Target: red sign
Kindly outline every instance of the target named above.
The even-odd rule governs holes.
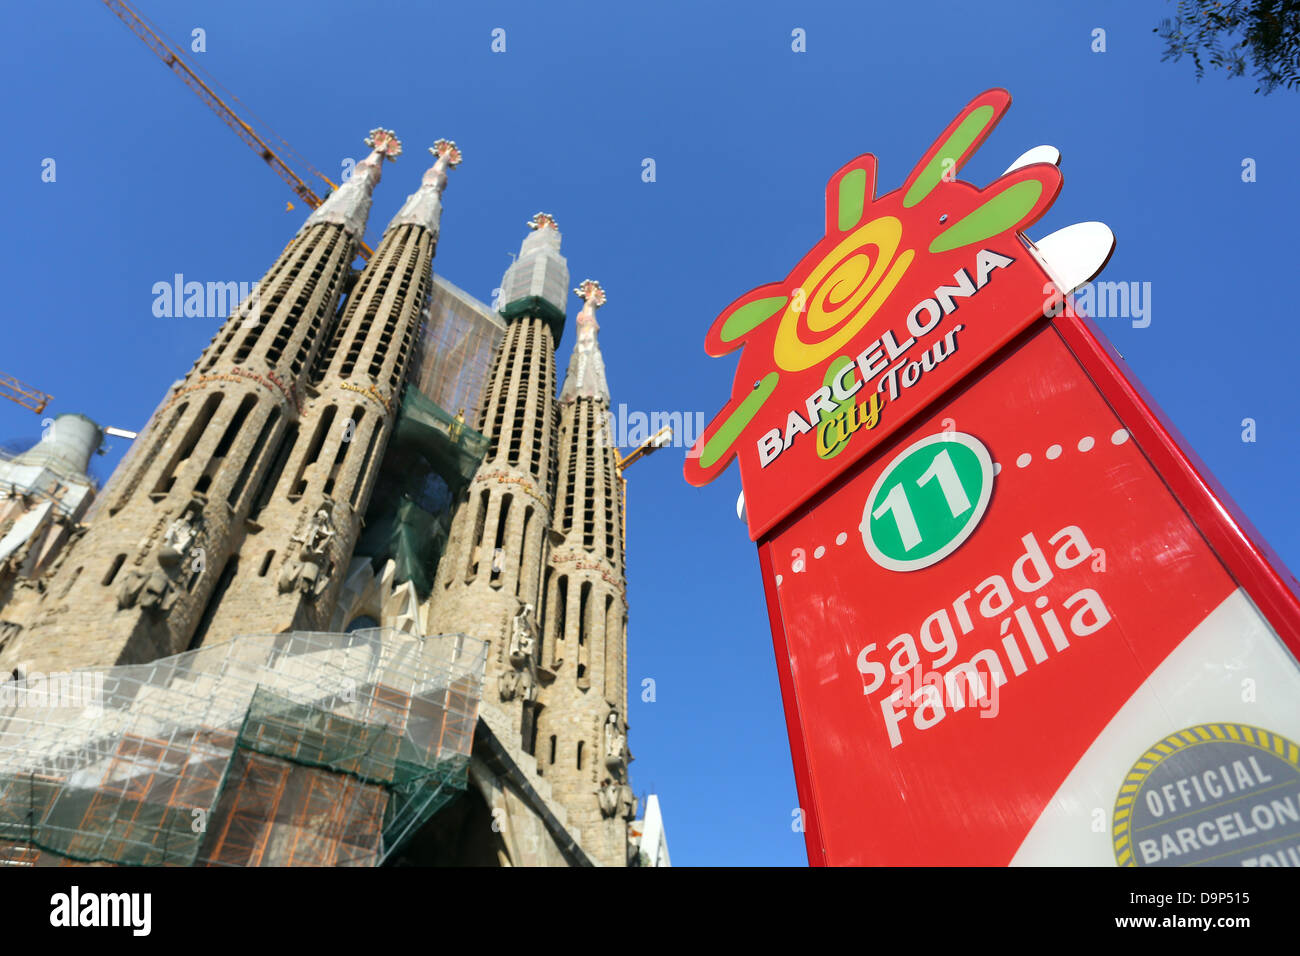
[[[1114,716],[1181,643],[1238,589],[1233,580],[1054,329],[1047,327],[1025,341],[935,412],[915,422],[839,487],[763,542],[780,626],[784,633],[808,762],[811,804],[816,807],[826,862],[897,864],[1010,862],[1061,785]],[[863,521],[872,486],[917,436],[970,435],[987,449],[996,469],[988,509],[971,535],[943,561],[908,573],[886,569],[870,556]],[[1153,727],[1152,741],[1168,732]]]
[[[739,457],[751,533],[756,538],[797,505],[845,470],[1042,313],[1053,287],[1019,231],[1037,220],[1057,198],[1062,175],[1051,163],[1033,163],[1010,171],[982,190],[954,178],[1010,107],[1010,94],[997,88],[972,100],[935,141],[900,188],[876,198],[876,157],[867,153],[838,170],[826,188],[826,235],[783,280],[750,291],[724,310],[710,329],[704,348],[717,357],[742,348],[730,400],[699,439],[684,469],[688,482],[705,485]]]
[[[883,294],[899,247],[882,240],[855,269],[867,293],[823,263],[848,263],[858,254],[830,235],[792,272],[781,295],[822,289],[821,306],[771,308],[772,288],[752,292],[722,315],[709,334],[709,349],[745,342],[732,399],[686,465],[688,479],[705,481],[738,456],[751,527],[759,546],[810,861],[834,864],[1300,865],[1300,609],[1295,582],[1176,438],[1086,319],[1072,312],[1045,318],[1043,292],[1058,288],[1015,227],[973,242],[962,267],[943,243],[911,261]],[[874,219],[923,206],[906,198],[985,102],[1005,110],[1005,93],[994,91],[974,101]],[[774,354],[760,378],[757,343]],[[958,347],[938,358],[937,345],[953,335]],[[1033,181],[1057,183],[1038,163]],[[832,197],[844,191],[843,171],[832,180]]]

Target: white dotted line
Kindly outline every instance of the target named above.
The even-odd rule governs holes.
[[[1130,437],[1129,433],[1125,428],[1120,428],[1111,434],[1110,440],[1113,445],[1118,446],[1124,444]],[[1049,460],[1055,460],[1061,457],[1064,448],[1059,444],[1053,444],[1044,451],[1045,458]],[[1079,440],[1076,446],[1080,452],[1086,453],[1095,446],[1095,439],[1091,436],[1085,436]],[[1022,469],[1030,465],[1034,459],[1030,452],[1023,452],[1015,460],[1016,467]],[[1002,469],[1001,464],[995,462],[993,466],[994,474],[999,474]]]
[[[1110,437],[1111,445],[1121,446],[1131,437],[1127,429],[1121,428],[1113,432]],[[1076,446],[1079,452],[1085,453],[1093,449],[1096,443],[1092,436],[1085,436],[1078,441]],[[1064,447],[1059,444],[1052,444],[1045,451],[1044,455],[1049,460],[1055,460],[1061,457]],[[1022,469],[1030,465],[1033,460],[1032,454],[1024,451],[1016,459],[1016,467]],[[848,539],[848,533],[842,531],[834,538],[835,546],[842,546]],[[813,552],[813,559],[820,559],[826,554],[826,547],[818,545]],[[992,468],[995,475],[1000,474],[1002,467],[1001,463],[994,462]],[[805,570],[805,563],[801,557],[794,570],[799,571]],[[783,575],[775,574],[775,582],[779,587],[783,582]]]

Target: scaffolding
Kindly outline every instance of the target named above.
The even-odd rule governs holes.
[[[454,416],[463,409],[464,421],[473,427],[479,424],[487,381],[496,352],[505,332],[505,322],[493,309],[441,277],[435,275],[427,320],[409,380],[427,398]]]
[[[377,574],[389,558],[395,563],[394,584],[411,581],[420,600],[428,598],[449,535],[457,499],[475,473],[488,447],[488,440],[473,427],[481,419],[484,394],[492,363],[505,331],[505,321],[489,307],[441,277],[435,276],[429,306],[398,414],[363,521],[363,532],[354,553],[369,557]]]
[[[0,864],[41,865],[75,864],[257,866],[277,865],[377,866],[464,787],[486,655],[485,643],[462,635],[420,637],[386,629],[365,629],[346,634],[306,632],[248,636],[141,665],[26,677],[0,685]]]
[[[371,556],[376,572],[388,558],[395,562],[395,583],[412,582],[421,601],[430,595],[438,564],[446,546],[457,500],[476,472],[489,444],[483,435],[454,418],[417,389],[408,384],[363,524],[364,529],[355,553]]]

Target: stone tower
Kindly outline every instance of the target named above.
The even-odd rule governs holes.
[[[25,611],[40,600],[39,581],[56,562],[62,549],[82,534],[80,524],[95,499],[95,486],[88,473],[90,458],[100,449],[104,433],[98,424],[83,415],[65,414],[48,421],[40,443],[11,459],[0,458],[0,654],[21,629]]]
[[[304,397],[312,393],[311,379],[365,226],[383,159],[398,156],[401,146],[390,131],[377,129],[366,139],[373,152],[355,168],[354,175],[313,212],[250,296],[229,318],[183,380],[176,383],[137,439],[138,448],[82,537],[64,550],[44,582],[43,600],[4,650],[0,665],[38,655],[44,670],[144,662],[186,650],[208,609],[218,604],[257,502],[263,499],[266,476],[304,414]]]
[[[509,324],[496,354],[479,427],[489,442],[488,450],[455,516],[434,589],[427,630],[432,633],[461,631],[490,641],[482,715],[498,737],[534,754],[540,686],[552,676],[538,668],[537,624],[553,509],[556,454],[555,349],[564,327],[569,269],[560,251],[561,234],[553,217],[540,212],[528,223],[533,232],[522,243],[520,254],[503,277],[501,313]]]
[[[541,627],[541,662],[554,676],[538,721],[538,760],[573,824],[582,834],[586,851],[608,865],[622,865],[627,853],[627,822],[635,816],[636,804],[628,782],[626,656],[627,614],[621,478],[617,451],[608,428],[610,398],[597,337],[596,309],[605,304],[606,295],[597,281],[585,280],[576,291],[585,303],[577,319],[577,339],[559,399],[558,468],[551,551],[546,572],[547,590]]]
[[[554,353],[563,325],[568,276],[554,219],[540,213],[503,283],[503,314],[510,323],[496,358],[481,427],[491,446],[455,518],[432,598],[428,632],[462,631],[491,641],[481,716],[518,762],[540,777],[589,859],[604,865],[627,865],[627,821],[635,814],[635,801],[627,783],[625,641],[626,617],[621,494],[617,455],[607,433],[609,396],[596,335],[595,311],[606,299],[598,283],[588,280],[576,291],[586,301],[578,319],[578,339],[560,399],[555,399]]]
[[[627,823],[637,809],[627,776],[626,601],[621,480],[618,455],[607,430],[610,401],[594,316],[606,297],[595,281],[582,282],[577,344],[558,400],[556,350],[565,327],[569,274],[556,221],[540,212],[501,284],[500,337],[472,437],[462,419],[403,392],[429,310],[444,188],[462,156],[453,142],[437,141],[433,166],[387,227],[364,271],[351,270],[384,161],[402,152],[391,131],[374,130],[371,153],[305,223],[251,297],[232,314],[190,371],[167,393],[92,509],[69,514],[59,545],[28,561],[14,541],[34,554],[37,521],[25,501],[0,513],[0,679],[29,661],[42,671],[143,663],[244,635],[379,626],[429,635],[463,633],[490,643],[466,792],[410,838],[408,858],[445,863],[496,861],[511,865],[628,865]],[[454,465],[425,544],[435,543],[453,514],[430,593],[391,552],[380,519],[358,555],[362,523],[380,475],[406,474],[431,483]],[[80,470],[99,431],[77,446]],[[25,577],[4,574],[21,556]],[[419,416],[428,404],[443,416]]]
[[[223,573],[224,593],[201,628],[200,639],[218,642],[250,631],[328,630],[344,575],[351,562],[361,523],[401,400],[406,374],[431,291],[432,265],[440,230],[441,198],[449,170],[461,164],[461,154],[454,142],[440,140],[429,150],[437,159],[387,227],[370,260],[351,291],[342,314],[311,368],[307,405],[298,426],[291,430],[248,519],[246,544]]]

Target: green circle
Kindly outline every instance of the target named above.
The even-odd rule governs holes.
[[[889,570],[912,571],[933,565],[957,549],[974,530],[987,508],[993,485],[992,459],[984,445],[972,436],[956,432],[945,432],[920,440],[902,451],[883,471],[867,499],[860,527],[864,545],[875,562]]]

